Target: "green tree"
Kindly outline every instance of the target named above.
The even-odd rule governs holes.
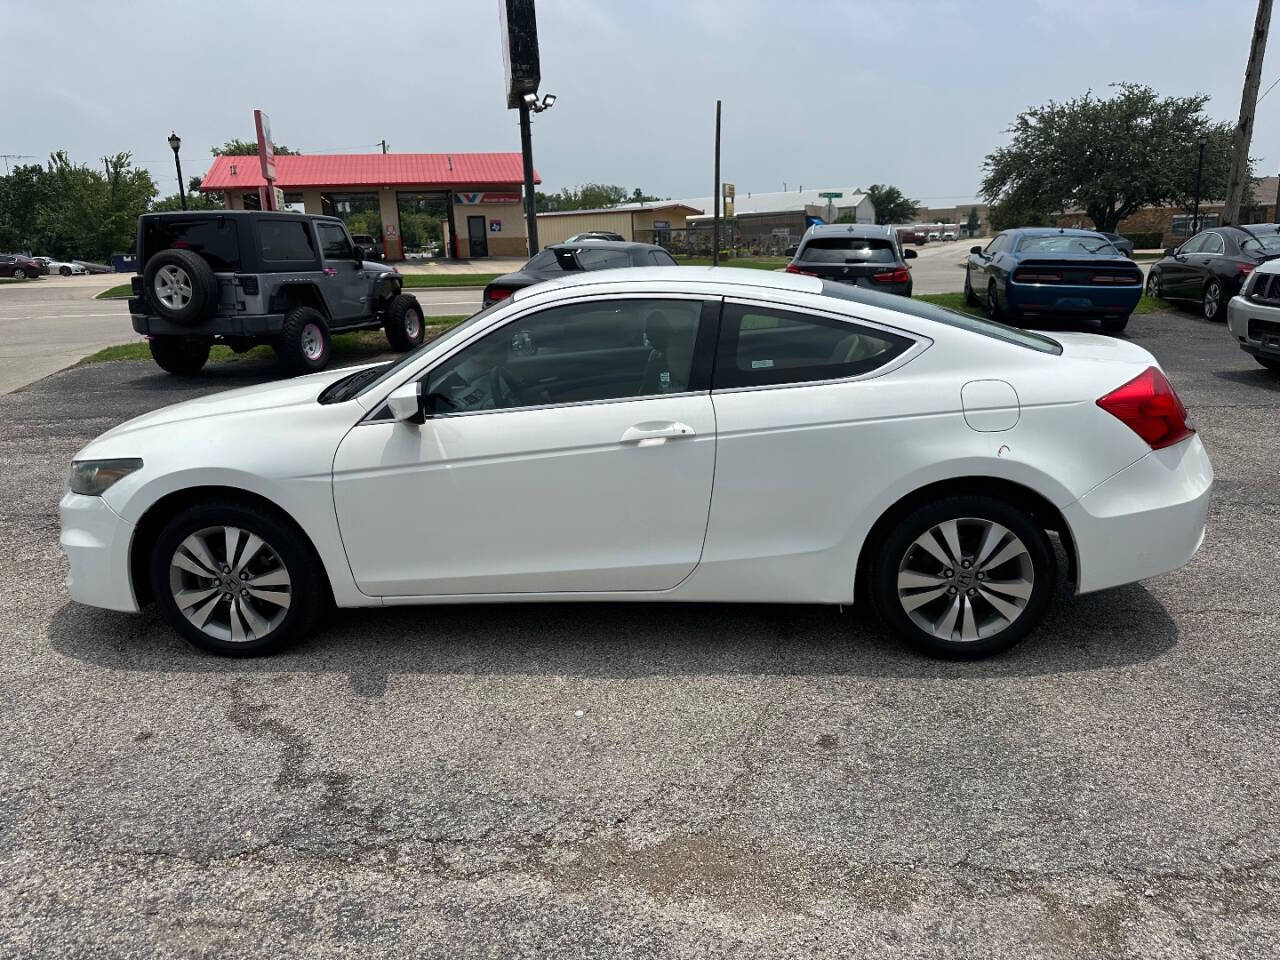
[[[133,166],[131,153],[120,153],[102,159],[102,171],[72,162],[64,150],[52,154],[45,175],[47,190],[36,213],[36,231],[41,249],[56,257],[105,260],[113,253],[131,250],[135,244],[137,217],[148,209],[157,192],[154,182],[147,170]]]
[[[535,192],[535,211],[540,212],[548,212],[604,208],[616,206],[625,202],[648,202],[659,198],[647,194],[638,187],[629,193],[625,187],[612,184],[588,183],[574,188],[563,188],[557,193],[548,194],[540,191]]]
[[[1091,92],[1062,103],[1053,101],[1020,113],[1009,130],[1010,143],[985,157],[982,194],[992,206],[992,226],[997,226],[997,206],[1001,211],[1000,221],[1014,225],[1004,216],[1024,212],[1041,215],[1071,207],[1083,209],[1099,230],[1114,231],[1120,221],[1146,205],[1190,206],[1194,197],[1199,135],[1206,135],[1202,198],[1225,196],[1231,149],[1231,124],[1212,122],[1204,111],[1208,96],[1162,97],[1145,85],[1123,83],[1112,85],[1114,95],[1102,99]]]
[[[989,211],[989,218],[992,228],[998,231],[1023,226],[1054,226],[1054,211],[1035,196],[1028,196],[1026,192],[1016,191],[1008,194],[991,204]]]
[[[970,236],[976,236],[980,227],[980,219],[976,207],[971,207],[966,223],[966,228]]]
[[[914,219],[919,206],[904,195],[898,187],[891,185],[874,184],[867,188],[866,193],[875,210],[875,222],[879,225],[905,223]]]
[[[16,166],[9,175],[0,177],[0,250],[41,252],[36,228],[38,213],[47,193],[47,183],[44,169],[38,164]]]
[[[258,147],[256,138],[252,140],[230,139],[221,147],[215,146],[211,147],[212,156],[258,156]],[[298,155],[301,151],[296,151],[282,145],[273,144],[275,155]]]

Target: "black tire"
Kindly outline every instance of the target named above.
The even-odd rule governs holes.
[[[1125,330],[1130,318],[1128,314],[1120,317],[1105,317],[1101,319],[1101,326],[1103,330],[1108,333],[1119,333]]]
[[[313,626],[317,613],[328,600],[327,588],[308,544],[298,530],[271,511],[248,501],[225,500],[194,505],[178,513],[161,531],[148,561],[151,587],[159,612],[180,635],[200,649],[226,656],[255,656],[273,653],[304,636]],[[240,531],[235,540],[236,559],[226,557],[225,535],[205,535],[207,554],[221,568],[205,576],[195,575],[193,568],[179,569],[171,566],[181,544],[194,534],[229,527]],[[187,607],[198,618],[204,605],[212,602],[203,629],[182,613],[174,591],[193,597],[203,593],[208,597]],[[263,544],[239,571],[233,566],[249,545],[245,532],[255,535]],[[287,591],[287,608],[260,598],[267,595],[282,596]],[[245,595],[255,575],[265,581],[256,594]],[[287,584],[279,584],[278,568],[287,572]],[[233,605],[240,629],[233,633]],[[208,569],[204,563],[196,561],[194,569]],[[183,550],[185,559],[197,554]]]
[[[198,325],[213,314],[218,300],[217,280],[212,269],[204,259],[189,250],[181,249],[167,249],[157,253],[149,259],[143,272],[143,290],[148,303],[157,315],[171,322],[186,326]]]
[[[999,304],[997,282],[993,279],[988,282],[987,297],[987,314],[990,319],[999,322],[1003,322],[1005,317],[1005,312]]]
[[[391,299],[384,312],[384,328],[388,342],[394,351],[406,352],[418,346],[423,342],[425,334],[425,322],[420,304],[413,295],[401,293]]]
[[[903,518],[884,540],[873,559],[870,584],[873,603],[883,622],[911,645],[929,655],[955,659],[975,659],[1004,651],[1021,640],[1043,619],[1057,585],[1057,561],[1047,534],[1021,509],[989,496],[957,495],[921,506]],[[955,520],[961,563],[948,567],[939,562],[954,552],[931,533],[934,528]],[[986,567],[973,561],[980,555],[985,524],[1003,526],[1004,532],[986,553]],[[911,591],[904,599],[899,594],[899,574],[910,576],[924,566],[920,581],[902,588]],[[903,604],[933,592],[936,581],[942,591],[908,612]],[[1024,550],[1000,561],[1001,554],[1016,548],[1009,534],[1020,540]],[[1027,590],[1023,582],[1030,575],[1028,596],[1017,598],[1003,588]],[[939,553],[935,554],[916,544],[927,536]],[[1020,600],[1026,601],[1014,616],[1007,616]],[[976,638],[964,640],[961,634],[971,628]],[[959,612],[949,627],[946,619],[954,609]],[[1006,608],[1003,612],[987,598],[994,597]],[[920,625],[929,622],[944,637]],[[1000,593],[989,589],[994,582],[1003,585]],[[973,565],[967,569],[960,568],[965,561]]]
[[[970,274],[968,267],[966,266],[964,284],[964,301],[967,305],[976,306],[980,303],[972,288]]]
[[[1146,295],[1155,298],[1161,298],[1160,290],[1161,284],[1160,275],[1153,269],[1148,275],[1146,286]]]
[[[70,267],[64,266],[58,269],[61,276],[68,277],[72,275],[72,271]]]
[[[150,351],[156,363],[168,373],[188,376],[197,374],[208,360],[211,344],[210,339],[172,336],[152,336],[149,341]]]
[[[14,279],[20,280],[25,279],[27,275],[25,270],[20,267],[14,268],[13,275]]]
[[[1258,363],[1266,369],[1276,373],[1280,373],[1280,359],[1267,358],[1254,356]]]
[[[321,370],[330,362],[332,350],[331,338],[324,316],[317,310],[311,307],[298,307],[286,314],[281,331],[273,345],[278,359],[283,367],[293,373],[308,373]]]
[[[1206,285],[1202,297],[1202,314],[1207,321],[1215,322],[1221,319],[1224,313],[1222,300],[1224,292],[1220,281],[1212,278]]]

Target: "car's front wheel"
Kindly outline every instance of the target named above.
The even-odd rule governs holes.
[[[964,284],[964,301],[967,305],[974,306],[978,305],[979,301],[972,287],[969,268],[966,266]]]
[[[1161,280],[1158,272],[1152,270],[1148,276],[1146,286],[1146,295],[1153,298],[1160,298],[1161,294]]]
[[[987,291],[987,314],[989,318],[995,321],[1002,321],[1004,318],[1004,312],[999,302],[998,295],[998,287],[996,281],[993,279],[989,281]]]
[[[198,373],[206,363],[210,353],[211,343],[208,338],[194,338],[175,336],[154,336],[149,339],[149,348],[155,362],[168,373],[189,376]]]
[[[1209,321],[1217,321],[1220,317],[1222,310],[1222,286],[1220,281],[1214,279],[1207,284],[1204,290],[1202,304],[1204,318]]]
[[[22,280],[26,278],[26,273],[23,268],[19,267],[13,271],[13,275],[14,279]]]
[[[995,498],[976,495],[952,496],[913,510],[887,535],[874,560],[871,587],[875,607],[887,625],[914,646],[933,655],[955,658],[977,658],[1005,650],[1026,636],[1045,615],[1058,578],[1055,557],[1047,535],[1026,512]]]
[[[61,276],[68,277],[72,275],[72,268],[65,266],[58,269]]]
[[[401,293],[391,299],[384,312],[384,328],[390,347],[399,352],[406,352],[418,346],[423,342],[425,334],[424,318],[420,304],[413,295]]]
[[[281,330],[274,344],[278,360],[287,370],[297,373],[308,373],[322,370],[330,360],[332,347],[328,327],[323,315],[313,307],[297,307],[285,316]]]
[[[321,606],[327,599],[315,560],[297,532],[272,513],[250,502],[225,501],[194,505],[177,514],[161,531],[149,562],[152,591],[162,616],[188,641],[205,650],[224,655],[247,656],[270,653],[301,637],[310,629]]]

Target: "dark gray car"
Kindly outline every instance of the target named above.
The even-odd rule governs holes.
[[[912,291],[912,278],[905,260],[918,256],[914,250],[903,248],[897,230],[887,226],[867,224],[833,224],[811,227],[803,236],[793,259],[785,268],[787,272],[802,274],[909,297]]]
[[[146,214],[139,218],[137,241],[139,273],[133,277],[129,307],[134,329],[147,337],[155,362],[170,373],[193,374],[202,368],[215,341],[242,353],[261,343],[272,345],[282,365],[295,373],[321,370],[331,358],[331,332],[384,327],[391,348],[404,352],[422,343],[425,331],[421,307],[413,296],[402,293],[403,277],[391,267],[367,260],[340,218],[259,211],[190,211]]]
[[[636,266],[677,266],[677,261],[662,247],[650,244],[622,241],[589,240],[577,243],[552,244],[537,254],[518,271],[498,277],[486,286],[483,295],[484,307],[511,296],[515,291],[546,280],[562,277],[567,272],[612,269]]]

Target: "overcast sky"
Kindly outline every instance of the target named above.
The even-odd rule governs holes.
[[[1066,2],[886,2],[626,0],[537,0],[544,91],[559,95],[555,108],[534,120],[534,156],[546,190],[596,180],[678,198],[711,194],[714,100],[723,98],[723,177],[740,192],[892,183],[928,205],[964,202],[977,190],[984,155],[1004,142],[1007,124],[1024,107],[1124,80],[1150,84],[1165,95],[1209,94],[1212,117],[1235,120],[1255,8],[1254,0],[1142,3],[1090,0]],[[212,144],[253,136],[252,108],[268,111],[276,141],[309,153],[374,151],[383,137],[396,152],[520,150],[516,113],[505,109],[496,0],[196,2],[1,0],[0,71],[7,102],[0,126],[0,154],[31,154],[41,162],[56,148],[91,164],[104,154],[128,150],[155,174],[164,194],[177,189],[166,138],[172,127],[183,137],[184,174],[204,173]],[[1259,106],[1253,148],[1258,174],[1275,173],[1280,160],[1279,88]],[[1263,90],[1280,76],[1280,49],[1264,63]]]

